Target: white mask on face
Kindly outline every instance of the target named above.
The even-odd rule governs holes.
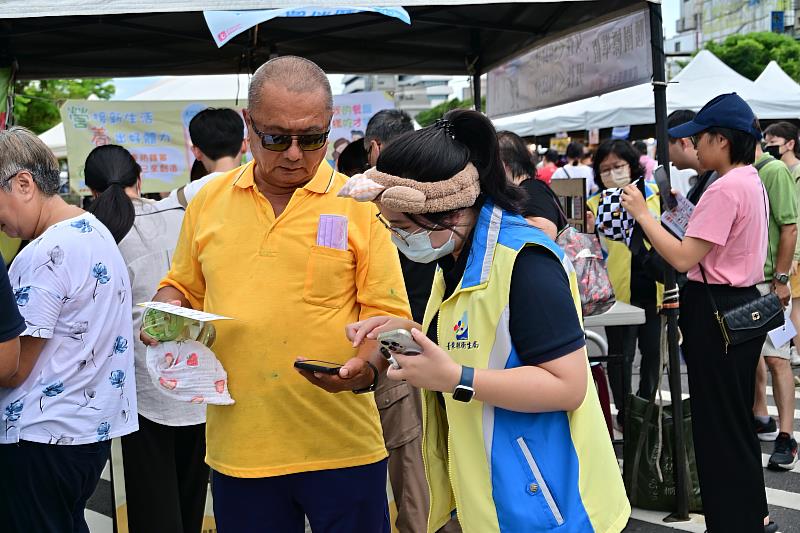
[[[631,183],[630,174],[630,165],[626,165],[621,168],[613,168],[608,171],[608,174],[604,173],[601,173],[601,179],[606,188],[622,188]]]
[[[450,254],[454,251],[455,245],[452,231],[449,239],[444,245],[438,248],[434,248],[430,239],[430,232],[410,233],[397,229],[395,231],[405,239],[405,242],[396,235],[392,234],[391,238],[396,247],[410,260],[417,263],[430,263]]]

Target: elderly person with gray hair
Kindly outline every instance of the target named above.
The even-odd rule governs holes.
[[[89,532],[84,517],[85,503],[93,492],[110,452],[110,439],[137,431],[137,411],[133,368],[132,321],[129,304],[130,286],[127,269],[111,233],[97,218],[77,207],[67,204],[58,196],[59,170],[55,157],[36,135],[22,127],[0,131],[0,229],[11,236],[32,240],[13,261],[9,274],[18,309],[26,324],[20,336],[20,358],[16,373],[0,380],[0,407],[3,416],[0,428],[0,513],[4,518],[4,532],[61,531]]]

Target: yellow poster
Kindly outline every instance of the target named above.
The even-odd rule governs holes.
[[[124,146],[142,167],[142,192],[147,193],[169,191],[187,183],[194,157],[190,150],[191,144],[188,128],[189,122],[200,111],[208,107],[226,107],[238,110],[247,105],[240,100],[238,108],[233,101],[129,101],[69,100],[61,107],[61,115],[65,130],[68,158],[70,185],[71,189],[81,195],[91,194],[85,184],[83,172],[86,158],[95,147],[110,144]]]

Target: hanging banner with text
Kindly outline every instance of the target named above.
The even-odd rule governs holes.
[[[12,68],[0,68],[0,130],[5,129],[9,122],[11,111],[11,106],[13,102],[12,97],[13,83]]]
[[[83,172],[86,158],[95,147],[110,144],[120,145],[128,149],[142,168],[142,191],[146,193],[169,191],[187,183],[194,157],[190,150],[191,145],[188,128],[189,122],[200,111],[208,107],[227,107],[237,109],[234,101],[127,101],[69,100],[61,107],[61,116],[65,129],[71,189],[81,195],[90,194],[85,184]]]
[[[189,122],[200,111],[208,107],[227,107],[238,111],[248,103],[240,100],[238,108],[233,101],[133,101],[69,100],[61,107],[61,115],[65,130],[71,190],[81,195],[91,194],[85,185],[83,171],[86,158],[95,147],[108,144],[117,144],[129,150],[142,168],[142,192],[147,193],[168,191],[188,183],[190,170],[194,161],[188,129]],[[334,96],[334,111],[329,138],[329,159],[334,160],[332,152],[334,147],[363,137],[369,119],[380,110],[394,108],[393,98],[383,91],[375,91]]]
[[[570,34],[544,44],[489,72],[487,96],[487,113],[493,118],[527,112],[618,90],[650,81],[653,75],[648,11],[644,10],[616,18],[605,23]]]

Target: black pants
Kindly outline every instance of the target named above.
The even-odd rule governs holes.
[[[200,533],[202,526],[210,470],[204,461],[205,453],[205,424],[177,427],[162,425],[139,416],[139,431],[122,438],[129,533]]]
[[[624,368],[621,373],[619,366],[609,364],[608,375],[615,404],[618,410],[618,419],[620,423],[624,418],[624,407],[627,396],[632,393],[632,373],[637,341],[641,355],[640,380],[637,395],[643,398],[649,399],[657,386],[659,372],[660,354],[660,336],[661,332],[660,317],[657,311],[655,302],[649,303],[642,303],[632,302],[632,305],[645,309],[646,320],[645,324],[630,326],[611,326],[605,328],[610,355],[622,355]]]
[[[84,515],[86,503],[95,490],[110,453],[110,441],[81,445],[54,445],[22,441],[17,444],[0,444],[0,514],[2,522],[1,531],[11,533],[90,533]]]
[[[692,427],[699,479],[706,522],[709,533],[763,533],[763,520],[768,514],[761,460],[761,449],[756,435],[752,410],[755,386],[755,375],[761,349],[765,340],[763,336],[736,346],[730,346],[725,355],[722,336],[705,289],[702,284],[689,281],[682,291],[680,325],[683,336],[683,352],[687,365],[691,399]],[[755,287],[739,288],[711,285],[719,309],[723,311],[757,298],[760,294]]]

